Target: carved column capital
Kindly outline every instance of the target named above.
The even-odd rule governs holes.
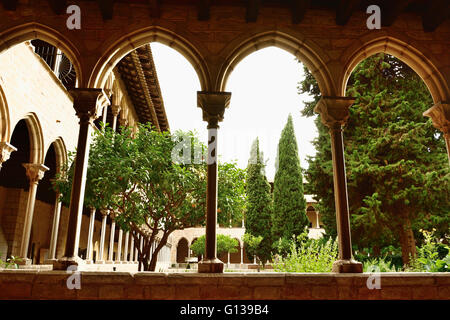
[[[110,210],[108,209],[101,209],[100,212],[102,216],[103,217],[107,216],[108,214],[109,216]]]
[[[112,103],[111,108],[112,115],[116,117],[120,113],[121,109],[121,106],[117,104],[113,104]]]
[[[432,107],[423,113],[423,115],[431,118],[432,122],[435,127],[443,132],[445,136],[450,136],[450,102],[444,101],[445,102],[440,102],[436,104]]]
[[[208,128],[218,128],[218,123],[223,120],[224,114],[225,109],[229,107],[231,96],[231,92],[212,92],[199,91],[197,94],[197,101],[198,107],[203,110],[203,120],[208,122]]]
[[[119,121],[120,126],[125,127],[128,125],[128,120],[125,118],[121,118],[117,121]]]
[[[26,170],[26,174],[31,184],[32,183],[38,183],[38,181],[42,179],[45,173],[49,168],[42,164],[26,163],[22,165],[24,166]]]
[[[7,142],[0,142],[0,169],[1,167],[3,162],[7,161],[9,159],[12,152],[17,151],[17,147],[16,149],[14,146]]]
[[[91,121],[96,119],[101,113],[104,107],[110,103],[107,93],[103,89],[85,88],[76,88],[74,89],[68,90],[74,99],[74,106],[77,116],[82,120]]]
[[[354,103],[355,99],[350,97],[339,97],[323,96],[316,105],[314,109],[315,112],[320,114],[322,123],[331,129],[340,129],[347,122],[349,115],[349,110],[350,106]]]

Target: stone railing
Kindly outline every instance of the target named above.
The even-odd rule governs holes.
[[[71,273],[62,271],[14,270],[1,270],[0,275],[0,299],[122,299],[183,300],[203,300],[207,299],[222,300],[228,299],[265,300],[275,299],[279,300],[354,299],[366,300],[375,299],[398,299],[402,300],[419,299],[450,299],[450,273],[415,273],[345,274],[323,273],[325,274],[251,273],[201,274],[195,273],[164,273],[142,272],[138,273],[118,272],[91,272],[87,271]],[[79,288],[68,289],[68,283],[78,282]],[[378,285],[379,288],[368,289],[368,283]]]

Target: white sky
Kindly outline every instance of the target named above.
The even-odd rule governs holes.
[[[294,56],[283,50],[273,47],[269,47],[251,54],[241,61],[234,69],[228,80],[226,90],[232,92],[230,107],[225,111],[224,120],[220,125],[218,136],[218,153],[221,161],[229,161],[236,160],[239,167],[245,168],[248,161],[251,143],[258,135],[264,156],[267,161],[266,172],[268,180],[272,182],[275,172],[275,162],[277,147],[281,132],[287,120],[288,114],[292,113],[299,151],[300,161],[303,168],[307,168],[306,155],[315,155],[315,150],[310,142],[318,135],[314,122],[314,117],[308,118],[302,117],[300,111],[303,107],[303,101],[312,100],[306,95],[298,95],[297,90],[297,83],[303,79],[303,66],[296,61]],[[168,120],[172,132],[180,129],[184,131],[191,130],[196,130],[202,142],[207,143],[207,135],[206,122],[202,121],[202,111],[197,106],[196,92],[200,90],[200,84],[196,73],[192,66],[183,56],[173,49],[158,43],[152,43],[151,45]]]

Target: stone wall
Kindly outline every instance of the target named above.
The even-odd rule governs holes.
[[[0,274],[0,299],[112,299],[193,300],[206,300],[210,299],[221,300],[229,299],[234,300],[244,299],[249,300],[276,300],[357,299],[363,300],[380,299],[388,300],[433,299],[445,300],[450,298],[450,273],[382,273],[380,281],[380,289],[368,289],[367,281],[370,274],[335,274],[331,273],[317,274],[253,273],[202,274],[194,273],[161,273],[143,272],[139,273],[117,272],[79,272],[81,289],[68,290],[67,281],[70,275],[63,271],[32,271],[2,270]]]

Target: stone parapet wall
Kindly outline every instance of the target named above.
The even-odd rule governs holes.
[[[381,273],[380,289],[368,289],[366,280],[374,274],[340,274],[326,273],[322,274],[252,273],[201,274],[195,273],[164,273],[142,272],[138,273],[118,272],[79,272],[81,289],[67,289],[67,279],[74,275],[63,271],[11,270],[2,270],[0,274],[0,299],[118,299],[185,300],[237,300],[241,299],[250,300],[322,300],[326,299],[341,300],[355,299],[364,300],[378,299],[389,300],[431,299],[442,300],[450,299],[450,273]]]

